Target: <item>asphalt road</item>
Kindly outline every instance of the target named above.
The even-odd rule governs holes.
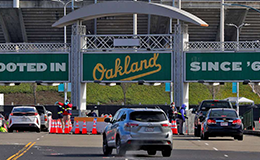
[[[84,160],[95,160],[110,159],[127,160],[134,159],[138,160],[147,159],[157,160],[155,159],[176,160],[217,160],[221,159],[232,160],[259,160],[260,154],[260,137],[248,135],[244,135],[244,140],[242,141],[233,140],[233,138],[227,137],[210,138],[209,140],[203,141],[196,137],[191,136],[193,135],[177,136],[177,135],[173,137],[173,149],[171,157],[162,157],[161,152],[157,152],[156,156],[148,156],[145,151],[130,151],[126,153],[126,156],[122,157],[116,156],[114,149],[112,156],[105,157],[102,153],[102,135],[61,135],[44,133],[24,132],[20,132],[18,133],[0,133],[0,160],[17,160],[15,159],[24,160]]]

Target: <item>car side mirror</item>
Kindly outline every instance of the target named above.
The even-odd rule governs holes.
[[[111,122],[110,118],[106,118],[105,117],[104,122],[109,123]]]

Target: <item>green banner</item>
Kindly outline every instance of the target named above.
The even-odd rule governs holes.
[[[4,54],[0,54],[0,81],[5,82],[11,82],[15,81],[19,82],[32,81],[43,81],[48,82],[55,81],[59,82],[68,81],[69,79],[68,69],[69,67],[68,53],[61,53],[49,54],[45,53],[21,54],[6,53]]]
[[[171,81],[171,54],[169,53],[121,53],[114,54],[113,52],[108,54],[83,54],[83,81],[91,81],[95,80],[106,81],[134,81],[138,80],[157,81]]]
[[[247,80],[260,80],[260,53],[253,52],[249,53],[234,53],[223,52],[219,53],[186,53],[186,81],[196,81],[201,80],[224,81]]]

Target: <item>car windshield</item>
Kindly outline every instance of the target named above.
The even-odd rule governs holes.
[[[212,108],[231,108],[231,106],[229,102],[221,101],[211,101],[207,102],[203,102],[202,107],[201,105],[201,110],[203,111],[207,111]]]
[[[135,111],[130,114],[130,120],[133,120],[143,122],[159,122],[167,120],[167,118],[163,112],[146,111]]]
[[[35,108],[14,108],[12,112],[14,113],[17,112],[36,112]]]
[[[212,110],[210,113],[209,117],[214,118],[222,117],[233,118],[237,118],[238,117],[236,111],[230,110]]]

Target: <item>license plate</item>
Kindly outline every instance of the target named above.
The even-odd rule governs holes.
[[[26,122],[27,120],[27,118],[22,118],[22,122]]]
[[[228,126],[228,122],[221,122],[221,126]]]
[[[145,130],[147,132],[153,132],[154,131],[154,127],[146,127]]]

